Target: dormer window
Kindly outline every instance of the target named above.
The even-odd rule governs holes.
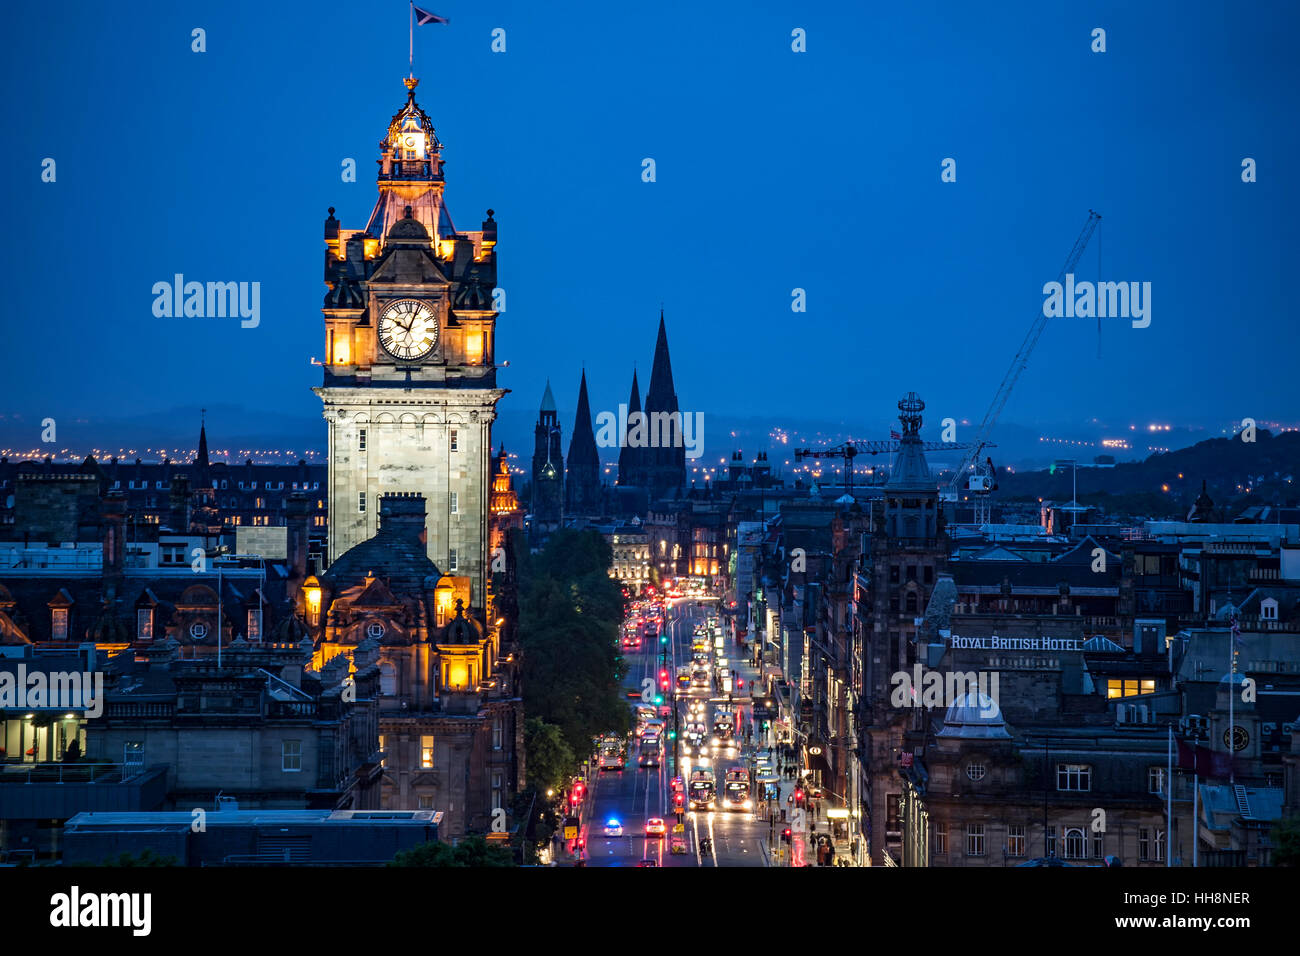
[[[247,628],[246,626],[247,638],[250,641],[262,641],[262,610],[259,606],[254,608],[249,608],[247,612]]]
[[[68,608],[51,608],[51,624],[52,640],[59,641],[63,641],[67,640],[68,628]]]

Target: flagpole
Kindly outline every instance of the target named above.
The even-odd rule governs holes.
[[[1169,721],[1169,768],[1166,772],[1165,783],[1165,866],[1169,866],[1171,854],[1169,849],[1174,839],[1174,721]]]
[[[1229,701],[1230,706],[1227,736],[1227,742],[1230,776],[1230,786],[1235,784],[1235,772],[1233,756],[1235,752],[1234,716],[1235,712],[1235,698],[1237,694],[1237,686],[1235,681],[1236,667],[1236,640],[1239,633],[1235,608],[1230,624],[1230,672],[1231,689]]]
[[[409,48],[408,55],[409,59],[410,77],[413,78],[413,39],[414,11],[413,0],[410,0],[409,34]]]
[[[1192,824],[1193,854],[1193,867],[1198,868],[1199,848],[1199,755],[1194,748],[1194,800]]]

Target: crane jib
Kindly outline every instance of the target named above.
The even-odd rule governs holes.
[[[978,460],[984,448],[992,446],[988,439],[1020,375],[1027,366],[1030,356],[1040,337],[1048,319],[1040,305],[1036,311],[1034,321],[1031,325],[977,431],[975,440],[971,444],[971,451],[957,470],[950,484],[950,488],[955,491],[963,477]],[[1085,250],[1101,218],[1100,214],[1090,209],[1088,217],[1057,277],[1058,282],[1063,281],[1066,274],[1072,271]]]

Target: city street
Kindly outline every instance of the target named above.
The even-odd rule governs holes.
[[[630,748],[625,770],[592,771],[582,816],[587,861],[589,866],[634,866],[646,858],[661,866],[774,866],[769,840],[776,846],[782,824],[757,819],[754,811],[729,811],[721,809],[687,812],[682,816],[687,853],[675,855],[668,851],[675,823],[669,782],[676,775],[688,776],[690,763],[683,757],[680,768],[674,756],[674,744],[682,744],[680,732],[677,740],[665,739],[665,755],[659,768],[638,768],[635,745]],[[706,701],[706,706],[727,701],[712,689],[675,689],[677,668],[690,662],[693,628],[704,621],[717,602],[676,600],[666,619],[668,671],[672,684],[679,729],[685,726],[687,701],[694,699]],[[720,781],[727,767],[749,764],[754,748],[744,746],[744,730],[751,718],[747,683],[757,675],[730,638],[724,651],[729,664],[744,683],[745,693],[731,698],[740,710],[740,749],[729,756],[719,755],[713,764]],[[628,653],[629,669],[625,682],[628,692],[641,692],[647,679],[657,692],[663,646],[656,640]],[[668,832],[662,837],[644,835],[645,822],[652,817],[663,818]],[[622,837],[605,837],[605,823],[613,817],[625,827]],[[700,842],[707,837],[712,840],[714,854],[700,854]],[[628,698],[628,707],[637,707],[641,700]],[[673,730],[672,718],[667,718],[668,731]]]

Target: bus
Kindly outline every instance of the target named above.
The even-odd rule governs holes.
[[[656,768],[660,767],[661,747],[661,739],[657,736],[648,735],[641,737],[639,759],[639,766],[643,768],[652,767]]]
[[[748,771],[741,767],[732,767],[727,771],[724,783],[724,792],[723,799],[724,807],[728,810],[737,811],[750,810],[754,807],[750,794],[750,788]]]
[[[691,772],[688,790],[690,805],[690,809],[713,809],[716,799],[716,790],[714,774],[710,768],[699,768]]]

